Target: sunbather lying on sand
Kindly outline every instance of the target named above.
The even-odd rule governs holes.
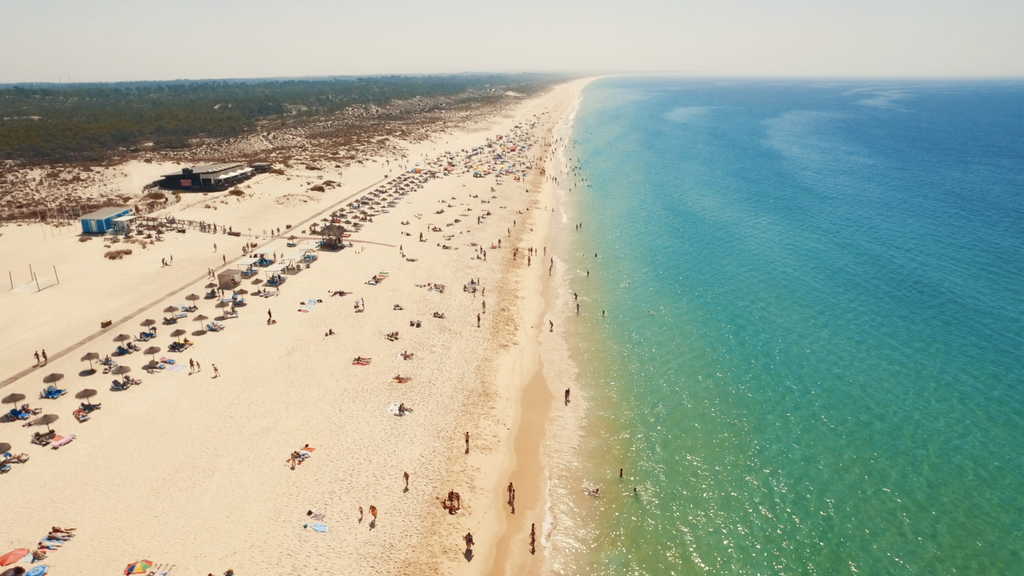
[[[57,526],[51,527],[51,533],[55,533],[72,534],[77,528],[64,528]]]
[[[348,295],[353,293],[339,290],[331,291],[329,289],[328,293],[332,296],[343,296]]]
[[[413,358],[415,353],[411,353],[406,351],[401,354],[401,355],[404,360],[409,360]]]

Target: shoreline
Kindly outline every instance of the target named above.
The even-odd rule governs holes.
[[[550,482],[554,461],[550,455],[552,443],[564,441],[564,434],[554,431],[552,425],[566,417],[556,415],[563,408],[561,384],[568,382],[574,393],[570,406],[577,409],[575,420],[570,425],[571,435],[578,438],[586,407],[584,395],[574,386],[576,369],[569,354],[565,331],[569,315],[564,300],[567,293],[567,259],[555,251],[568,248],[568,238],[557,235],[564,224],[564,190],[552,177],[566,178],[568,174],[563,162],[565,142],[560,140],[571,136],[575,114],[582,99],[582,91],[594,78],[582,83],[560,114],[549,135],[550,143],[543,151],[545,175],[539,196],[531,204],[541,210],[534,210],[530,223],[535,235],[531,244],[541,252],[541,264],[528,278],[523,292],[522,371],[518,385],[519,400],[507,449],[510,455],[494,487],[496,493],[495,504],[502,510],[501,533],[493,563],[486,574],[493,576],[549,573],[551,565],[550,533],[552,529]],[[515,515],[511,514],[506,501],[505,481],[513,482],[517,494]],[[536,526],[536,553],[529,553],[529,536],[531,524]],[[544,274],[545,255],[554,262],[554,275]],[[556,322],[555,332],[544,329],[549,321]],[[518,498],[521,489],[528,499]]]

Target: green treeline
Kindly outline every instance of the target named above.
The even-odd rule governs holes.
[[[259,120],[277,116],[291,120],[320,116],[341,110],[354,104],[383,106],[393,101],[422,97],[452,96],[469,92],[480,98],[510,90],[528,94],[557,79],[549,75],[455,75],[414,77],[406,76],[312,80],[255,81],[151,82],[100,84],[21,86],[0,89],[0,159],[35,162],[103,159],[121,147],[129,148],[150,141],[157,147],[184,147],[189,139],[200,136],[230,137],[254,128]]]

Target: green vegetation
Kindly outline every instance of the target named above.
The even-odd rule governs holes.
[[[402,76],[313,80],[173,82],[16,86],[0,89],[0,159],[34,162],[103,160],[119,148],[131,148],[147,141],[164,148],[185,147],[190,139],[201,136],[229,137],[254,129],[258,121],[274,117],[295,121],[332,114],[354,104],[383,106],[396,100],[464,95],[468,99],[488,99],[509,90],[530,94],[557,79],[549,75],[457,75],[412,77]]]

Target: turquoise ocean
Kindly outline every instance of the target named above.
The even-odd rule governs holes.
[[[588,412],[582,447],[570,473],[583,485],[601,487],[601,498],[578,496],[553,505],[552,562],[555,573],[626,575],[747,574],[1024,574],[1024,82],[702,80],[662,78],[604,78],[586,87],[567,150],[577,183],[568,194],[568,288],[578,293],[581,310],[568,327]]]

